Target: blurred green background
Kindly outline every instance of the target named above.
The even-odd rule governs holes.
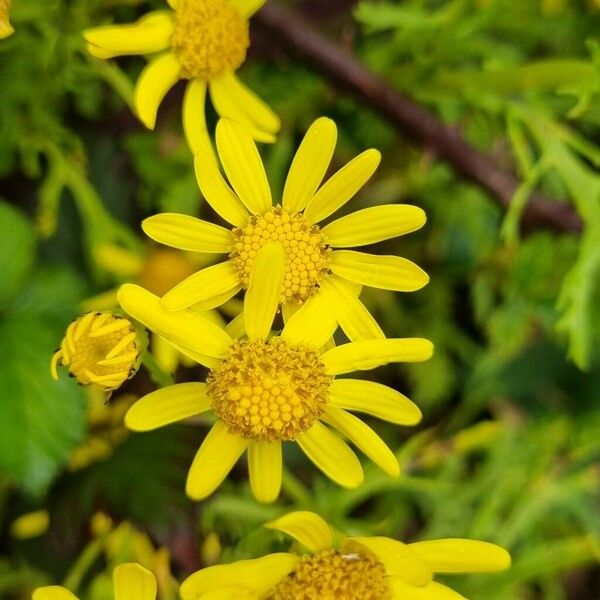
[[[83,301],[133,277],[104,258],[108,247],[125,249],[146,265],[157,253],[140,231],[141,218],[164,210],[206,216],[180,123],[181,87],[176,87],[162,104],[156,132],[145,131],[129,109],[132,85],[144,62],[137,57],[102,62],[86,54],[80,30],[106,22],[128,22],[162,3],[131,0],[15,0],[11,15],[15,33],[0,44],[0,599],[28,599],[34,586],[64,581],[79,586],[81,599],[112,598],[107,574],[114,563],[135,559],[162,573],[160,600],[175,598],[167,564],[178,579],[204,564],[256,556],[283,545],[260,525],[290,507],[316,510],[342,530],[414,540],[436,537],[477,537],[509,548],[515,563],[508,573],[452,578],[451,585],[466,596],[486,600],[598,600],[600,596],[600,177],[600,5],[597,0],[499,0],[299,1],[291,3],[312,24],[445,122],[458,125],[469,141],[523,181],[508,213],[487,192],[457,175],[451,167],[403,136],[365,104],[350,98],[255,28],[250,56],[239,75],[282,117],[283,127],[277,144],[260,148],[275,195],[279,195],[294,151],[308,125],[319,115],[331,116],[339,126],[335,168],[370,146],[382,150],[384,161],[372,181],[346,209],[391,202],[410,202],[426,209],[429,223],[419,232],[378,246],[375,251],[409,257],[428,271],[432,282],[422,291],[406,295],[368,290],[364,297],[389,336],[426,336],[436,343],[436,353],[428,363],[381,368],[369,375],[406,393],[423,409],[424,422],[412,431],[378,423],[375,427],[398,453],[405,472],[394,481],[367,464],[367,481],[359,490],[343,491],[323,478],[291,447],[283,495],[274,506],[259,506],[251,499],[243,463],[214,497],[197,506],[182,495],[186,471],[207,424],[176,425],[154,433],[126,435],[117,408],[104,414],[95,397],[64,375],[57,383],[50,378],[49,361],[67,324],[81,312]],[[520,232],[521,206],[535,185],[551,200],[570,202],[585,223],[581,233],[562,233],[539,227]],[[154,388],[144,371],[114,396],[119,406]],[[19,524],[18,517],[41,509],[49,511],[49,528]],[[180,381],[199,378],[200,371],[180,366]]]

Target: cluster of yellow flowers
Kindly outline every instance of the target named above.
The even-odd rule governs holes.
[[[84,32],[90,53],[101,59],[130,54],[153,55],[136,84],[135,107],[141,122],[153,129],[161,99],[180,78],[188,80],[183,105],[183,128],[194,157],[200,191],[225,226],[180,214],[157,214],[143,221],[143,229],[152,240],[181,251],[227,257],[198,271],[158,295],[141,285],[127,283],[118,290],[118,301],[128,317],[111,313],[87,313],[71,325],[53,360],[53,374],[62,363],[80,382],[114,390],[136,371],[145,348],[135,323],[144,325],[180,353],[210,370],[206,381],[172,384],[141,397],[124,415],[129,430],[147,431],[212,410],[215,420],[189,470],[186,491],[190,499],[203,500],[217,489],[246,450],[250,485],[258,502],[273,502],[282,488],[282,442],[295,442],[320,471],[342,487],[355,488],[363,482],[362,466],[346,438],[391,477],[401,474],[397,458],[380,437],[354,413],[364,413],[395,424],[414,425],[422,418],[419,408],[401,393],[371,380],[335,377],[391,363],[425,361],[433,354],[433,343],[423,338],[387,338],[359,297],[363,286],[395,291],[416,291],[428,283],[428,275],[406,258],[370,254],[354,249],[415,231],[425,224],[425,213],[411,205],[379,205],[322,223],[345,205],[372,176],[380,161],[379,151],[368,149],[324,181],[334,152],[338,130],[331,119],[320,117],[310,126],[291,164],[282,196],[274,201],[255,141],[272,142],[280,126],[278,117],[237,78],[235,72],[244,61],[249,44],[248,19],[265,0],[168,0],[171,10],[151,12],[132,25],[108,25]],[[350,537],[336,540],[329,526],[316,514],[296,511],[266,525],[292,537],[298,543],[293,552],[209,567],[190,576],[181,586],[182,599],[354,599],[451,600],[463,597],[431,579],[434,573],[481,572],[505,569],[511,561],[506,550],[480,541],[450,539],[406,544],[384,537]],[[125,564],[114,570],[116,600],[154,600],[157,591],[153,575],[137,564]],[[209,312],[243,292],[242,311],[225,326]],[[205,120],[204,105],[207,89],[219,117],[215,153]],[[62,587],[38,588],[33,600],[71,600],[75,597]],[[339,326],[349,341],[337,345],[332,338]]]

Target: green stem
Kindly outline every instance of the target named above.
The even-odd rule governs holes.
[[[83,578],[101,554],[104,546],[105,536],[102,536],[93,540],[87,545],[70,570],[64,580],[63,586],[75,594],[77,592]]]

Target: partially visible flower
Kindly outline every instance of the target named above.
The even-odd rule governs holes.
[[[11,0],[0,0],[0,40],[8,37],[14,33],[14,29],[10,23],[10,18]]]
[[[309,552],[303,555],[280,553],[256,559],[209,567],[194,573],[183,582],[180,592],[183,600],[199,600],[211,598],[235,598],[247,600],[303,600],[308,597],[330,600],[466,600],[460,594],[432,579],[435,573],[478,573],[499,571],[510,567],[510,555],[503,548],[487,542],[465,539],[444,539],[418,542],[407,544],[387,537],[344,537],[336,545],[330,526],[319,516],[306,510],[287,514],[265,526],[286,533]]]
[[[154,128],[159,105],[170,88],[181,79],[188,81],[183,103],[183,126],[189,144],[194,154],[201,150],[212,152],[205,117],[205,102],[207,90],[218,115],[232,119],[243,125],[257,141],[272,142],[280,127],[280,121],[270,108],[243,84],[235,73],[245,60],[250,41],[248,19],[261,7],[265,0],[167,0],[173,11],[166,10],[150,12],[135,23],[127,25],[110,25],[90,29],[84,32],[90,53],[99,58],[106,59],[123,55],[154,55],[138,79],[134,95],[134,104],[139,118],[150,129]]]
[[[61,343],[61,348],[54,353],[51,363],[51,371],[54,378],[58,380],[58,365],[68,366],[70,375],[83,385],[95,384],[105,391],[113,391],[119,387],[136,373],[140,365],[147,344],[145,333],[139,331],[131,321],[119,314],[107,312],[90,312],[78,318],[70,324]]]
[[[10,533],[13,538],[22,540],[34,538],[45,534],[49,527],[50,521],[50,517],[47,510],[40,510],[22,515],[13,521],[10,528]]]
[[[114,568],[113,575],[114,596],[115,600],[155,600],[157,591],[156,579],[152,573],[138,564],[134,563],[126,563]],[[76,596],[64,587],[58,586],[48,586],[39,588],[33,592],[32,600],[77,600]]]

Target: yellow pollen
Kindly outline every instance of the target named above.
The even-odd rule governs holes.
[[[373,558],[356,554],[344,554],[329,549],[312,556],[304,556],[294,571],[274,588],[266,598],[269,600],[392,600],[392,593],[383,564]]]
[[[301,213],[290,214],[279,206],[272,210],[260,216],[252,216],[248,224],[243,228],[235,228],[233,232],[235,239],[230,256],[233,266],[237,271],[243,286],[248,287],[252,267],[258,250],[270,242],[281,242],[286,255],[286,269],[281,291],[280,301],[283,305],[291,300],[303,302],[318,289],[319,282],[329,269],[329,259],[330,251],[317,225],[312,225]]]
[[[235,70],[244,62],[250,42],[248,23],[232,5],[228,0],[180,0],[175,15],[175,28],[171,40],[172,49],[182,64],[181,76],[187,79],[198,78],[205,80],[215,79],[226,72]]]
[[[58,378],[57,365],[61,364],[69,367],[69,372],[81,385],[96,384],[108,392],[117,388],[137,371],[143,350],[137,330],[129,320],[119,315],[101,312],[91,312],[78,318],[70,324],[62,341],[60,349],[54,354],[51,367],[54,378]]]
[[[161,249],[152,249],[144,263],[138,281],[141,286],[156,295],[161,297],[178,284],[192,274],[197,270],[196,266],[188,259],[184,253],[176,250],[159,248]]]
[[[229,354],[219,366],[212,370],[207,380],[207,392],[216,414],[226,425],[229,432],[238,434],[245,438],[260,441],[291,440],[309,429],[324,410],[331,380],[317,352],[305,346],[292,346],[279,337],[268,340],[235,341],[230,348]]]

